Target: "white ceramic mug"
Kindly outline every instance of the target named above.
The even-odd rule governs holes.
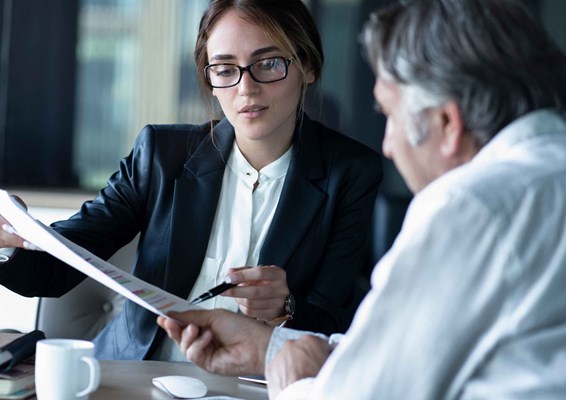
[[[37,342],[36,349],[35,374],[35,383],[38,400],[87,400],[89,394],[93,392],[98,388],[100,381],[100,369],[98,361],[94,357],[94,343],[89,341],[69,339],[45,339]]]

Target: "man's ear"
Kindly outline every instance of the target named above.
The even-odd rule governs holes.
[[[461,146],[464,133],[464,125],[460,109],[456,103],[452,101],[448,101],[441,106],[442,107],[441,112],[443,136],[440,151],[444,156],[451,157],[457,156],[461,151]]]

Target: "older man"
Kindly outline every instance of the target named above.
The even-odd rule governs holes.
[[[365,31],[365,44],[377,77],[373,93],[388,122],[382,152],[394,161],[415,196],[395,244],[373,271],[372,289],[357,312],[353,324],[334,350],[331,341],[302,332],[262,326],[246,318],[221,312],[188,312],[175,317],[188,325],[183,329],[169,320],[158,321],[179,344],[187,357],[208,370],[223,373],[266,373],[271,397],[279,399],[566,399],[566,196],[566,58],[521,5],[509,0],[419,0],[398,2],[372,16]]]

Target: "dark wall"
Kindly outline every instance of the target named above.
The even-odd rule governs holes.
[[[75,51],[77,35],[77,2],[66,0],[0,0],[0,7],[3,11],[2,26],[0,41],[2,52],[9,54],[9,62],[3,60],[1,73],[8,78],[0,92],[2,96],[0,126],[0,157],[0,184],[4,186],[33,186],[37,187],[56,186],[76,186],[76,180],[72,172],[72,164],[76,62]]]

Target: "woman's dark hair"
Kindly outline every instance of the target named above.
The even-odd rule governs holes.
[[[382,70],[399,83],[418,86],[434,96],[457,102],[462,112],[466,130],[474,135],[479,144],[483,145],[508,124],[517,118],[531,111],[546,108],[564,111],[566,103],[566,58],[541,26],[520,2],[509,0],[418,0],[397,2],[382,11],[372,15],[366,26],[365,35],[365,44],[371,63],[376,71]]]

